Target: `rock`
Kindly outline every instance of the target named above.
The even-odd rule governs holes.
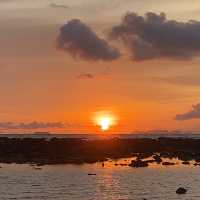
[[[200,163],[194,163],[194,166],[200,166]]]
[[[136,159],[138,160],[132,160],[131,164],[129,166],[138,168],[139,167],[148,167],[148,162],[140,160],[141,159]]]
[[[138,160],[148,158],[152,156],[152,153],[147,153],[149,152],[145,153],[139,153],[137,156],[137,158]]]
[[[183,161],[182,164],[186,165],[190,165],[190,162],[188,161]]]
[[[97,174],[93,173],[88,173],[89,176],[95,176]]]
[[[179,187],[176,191],[177,194],[185,194],[187,191],[185,188],[181,187]]]
[[[175,163],[171,162],[162,162],[162,165],[167,165],[165,166],[170,165],[175,165]]]
[[[124,163],[122,163],[118,165],[122,166],[127,166],[129,164]]]
[[[153,158],[154,159],[156,163],[161,163],[162,161],[161,157],[158,155],[154,155]]]
[[[149,163],[154,163],[156,161],[154,159],[150,159],[148,160],[143,161]]]

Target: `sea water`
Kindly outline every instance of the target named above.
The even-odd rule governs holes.
[[[42,200],[46,199],[47,200],[97,200],[143,200],[144,198],[148,200],[153,200],[157,199],[162,200],[172,200],[176,199],[191,200],[200,200],[200,166],[186,165],[180,164],[180,161],[172,161],[177,164],[173,166],[165,166],[153,164],[146,168],[134,168],[127,166],[121,166],[120,164],[129,163],[131,159],[122,159],[118,160],[110,160],[102,165],[102,163],[75,165],[46,165],[39,168],[26,164],[1,164],[0,173],[0,200],[14,199],[23,200],[23,199]],[[176,189],[179,187],[185,187],[188,192],[183,195],[176,194]],[[94,175],[87,175],[91,173]]]

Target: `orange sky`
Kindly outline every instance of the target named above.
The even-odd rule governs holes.
[[[85,23],[100,37],[105,38],[112,26],[119,23],[127,11],[137,12],[141,16],[150,11],[156,13],[165,12],[168,19],[173,19],[179,21],[200,20],[200,4],[199,0],[188,1],[140,0],[127,1],[113,0],[94,1],[90,0],[54,0],[55,4],[64,6],[57,7],[53,6],[46,0],[25,1],[15,0],[11,1],[0,1],[0,45],[0,91],[1,95],[0,102],[0,130],[10,132],[30,132],[44,130],[55,132],[93,133],[101,131],[91,119],[94,113],[100,111],[109,111],[119,119],[117,124],[111,128],[110,132],[119,132],[125,133],[140,130],[158,130],[162,129],[173,130],[200,130],[198,117],[187,120],[175,120],[176,114],[183,114],[192,110],[192,105],[200,103],[199,76],[200,70],[199,66],[200,62],[198,55],[188,60],[181,59],[179,60],[158,58],[144,61],[134,61],[129,58],[129,53],[123,45],[114,41],[110,43],[122,51],[122,56],[116,60],[108,61],[90,61],[79,58],[75,59],[66,52],[59,49],[56,42],[59,34],[59,28],[72,19],[79,19]],[[14,126],[10,128],[6,123],[16,124],[23,123],[28,124],[34,121],[41,122],[45,126],[22,128]],[[61,122],[65,127],[51,127],[47,123]],[[89,79],[85,74],[93,75]]]

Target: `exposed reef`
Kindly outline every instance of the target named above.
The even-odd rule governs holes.
[[[75,164],[92,163],[100,161],[102,162],[107,160],[108,158],[113,159],[128,157],[136,157],[136,160],[132,162],[132,166],[147,166],[151,162],[162,163],[166,165],[173,163],[163,163],[161,158],[177,158],[183,162],[183,164],[188,164],[192,159],[196,162],[195,166],[199,165],[200,159],[200,139],[163,138],[155,139],[120,139],[96,140],[72,139],[65,139],[53,138],[49,140],[34,138],[14,138],[0,137],[0,163],[34,163],[39,165],[52,164],[60,164],[71,163]],[[141,160],[152,156],[152,160],[143,161]]]

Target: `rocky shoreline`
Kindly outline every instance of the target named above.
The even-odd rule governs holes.
[[[136,159],[129,165],[135,167],[147,167],[149,162],[163,163],[161,165],[173,165],[173,163],[161,161],[164,158],[175,158],[181,160],[183,164],[188,164],[190,160],[195,160],[195,165],[200,165],[200,139],[165,138],[153,139],[146,138],[140,139],[117,139],[119,138],[104,140],[95,140],[71,139],[66,139],[53,138],[49,140],[45,139],[31,138],[16,138],[0,137],[0,163],[31,163],[39,165],[52,164],[68,164],[66,163],[77,164],[102,162],[108,159],[115,159],[127,157],[136,157]],[[142,160],[149,157],[153,158],[146,161]]]

